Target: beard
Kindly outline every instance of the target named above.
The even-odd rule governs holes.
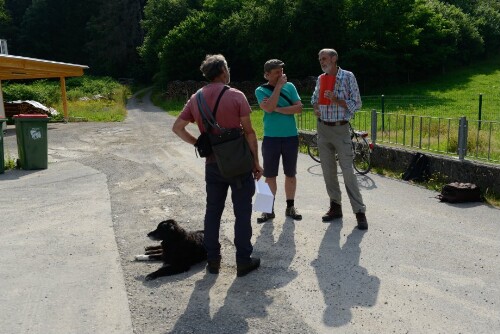
[[[329,73],[331,71],[332,67],[331,63],[330,65],[326,65],[322,66],[322,69],[324,73]]]

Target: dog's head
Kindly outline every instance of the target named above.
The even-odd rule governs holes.
[[[155,230],[150,232],[147,236],[152,240],[158,241],[162,241],[177,240],[181,237],[185,235],[185,230],[179,226],[177,222],[172,219],[160,222]]]

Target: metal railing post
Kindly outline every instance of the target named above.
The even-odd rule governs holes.
[[[478,130],[481,130],[482,111],[482,94],[479,94],[479,102],[478,119]]]
[[[376,109],[372,109],[371,114],[371,140],[374,145],[376,143],[377,131],[377,114]]]
[[[461,117],[459,122],[458,143],[458,150],[459,160],[463,161],[466,155],[467,151],[467,145],[468,125],[468,121],[467,121],[465,116]]]
[[[381,95],[381,107],[382,125],[382,131],[385,131],[385,100],[385,96],[383,95]]]

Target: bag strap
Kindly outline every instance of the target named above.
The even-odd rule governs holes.
[[[284,94],[284,93],[280,91],[280,96],[284,98],[290,105],[293,105],[293,103],[289,97]],[[259,87],[261,87],[270,90],[272,92],[273,92],[275,87],[269,84],[264,84]]]
[[[216,115],[219,103],[223,94],[225,93],[225,91],[229,89],[229,86],[225,85],[219,95],[214,108],[213,112],[214,120],[216,117]]]
[[[221,91],[218,97],[214,108],[214,112],[211,111],[202,93],[202,89],[198,90],[196,95],[198,107],[203,120],[204,130],[207,131],[209,126],[213,128],[216,128],[222,131],[224,130],[218,123],[215,118],[219,103],[221,98],[225,91],[229,89],[229,86],[225,85]]]

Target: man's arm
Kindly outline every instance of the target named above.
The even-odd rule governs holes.
[[[301,101],[299,100],[300,101],[296,101],[293,105],[284,107],[277,107],[275,110],[276,112],[288,115],[293,114],[300,114],[302,111],[303,105]]]
[[[278,80],[274,89],[270,97],[266,99],[263,99],[261,103],[259,104],[260,108],[266,112],[272,113],[277,107],[280,95],[281,89],[283,86],[287,81],[286,75],[282,75]]]
[[[186,130],[187,125],[191,122],[181,119],[179,116],[174,123],[172,127],[172,131],[184,141],[188,143],[194,145],[197,140],[198,139]]]
[[[254,130],[252,126],[250,116],[245,116],[240,118],[240,121],[243,128],[244,133],[250,149],[254,158],[254,166],[253,170],[254,178],[258,180],[262,176],[263,170],[261,166],[259,161],[258,146],[257,138]]]

